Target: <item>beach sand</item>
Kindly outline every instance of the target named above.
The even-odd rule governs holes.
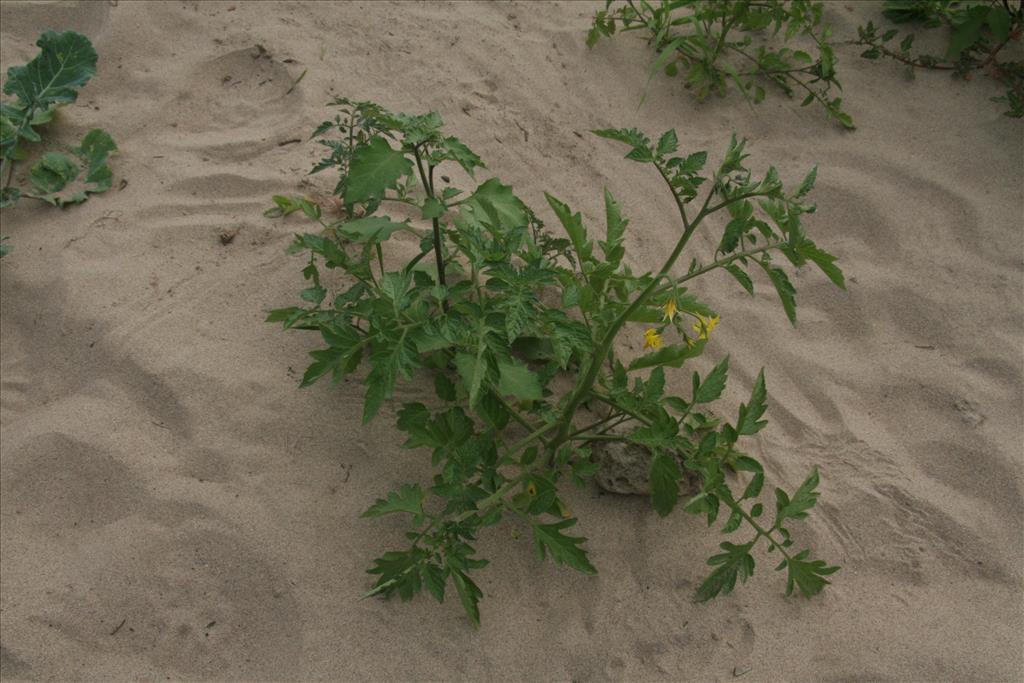
[[[860,60],[856,46],[838,48],[845,106],[860,127],[849,133],[775,92],[753,110],[737,94],[699,104],[676,79],[657,77],[640,107],[650,54],[643,41],[626,34],[588,51],[583,40],[596,4],[157,2],[2,4],[2,70],[30,59],[43,29],[76,30],[90,36],[100,56],[98,73],[51,127],[58,143],[73,145],[90,127],[104,126],[118,142],[114,189],[65,212],[25,200],[3,213],[2,231],[15,249],[0,265],[0,541],[0,672],[5,680],[470,680],[1016,681],[1024,679],[1024,484],[1024,296],[1022,123],[1002,116],[998,85],[981,76],[968,83],[930,72],[908,81],[898,64]],[[788,600],[773,557],[759,552],[755,578],[729,596],[698,605],[692,597],[722,536],[682,511],[661,520],[646,499],[572,489],[567,495],[599,575],[591,578],[537,559],[530,541],[501,524],[480,537],[483,626],[474,630],[458,602],[359,600],[373,583],[365,570],[382,551],[403,545],[400,523],[358,517],[378,497],[402,482],[429,481],[427,452],[403,450],[392,420],[399,403],[430,394],[428,382],[405,384],[375,422],[362,427],[360,379],[297,390],[317,336],[262,322],[268,309],[297,304],[303,258],[283,253],[293,234],[310,228],[302,218],[264,219],[272,194],[329,192],[335,177],[306,175],[320,151],[308,138],[335,95],[376,101],[395,111],[432,110],[554,228],[542,191],[551,191],[603,231],[602,187],[608,185],[630,220],[627,257],[635,272],[656,267],[678,237],[675,207],[651,168],[622,159],[623,148],[588,133],[593,128],[634,125],[654,134],[676,127],[682,150],[720,159],[732,131],[748,137],[755,172],[773,163],[791,184],[818,163],[817,213],[805,222],[812,238],[838,255],[849,285],[843,293],[809,267],[796,276],[799,324],[791,328],[766,280],[750,298],[725,273],[702,278],[695,290],[723,315],[699,370],[730,353],[730,383],[719,409],[731,417],[764,365],[770,397],[769,426],[746,447],[764,459],[769,485],[795,489],[814,465],[821,471],[821,503],[808,520],[791,526],[799,541],[842,569],[820,597]],[[826,16],[841,39],[879,12],[879,5],[829,3]],[[692,247],[710,255],[719,225]],[[669,375],[685,395],[690,368]]]

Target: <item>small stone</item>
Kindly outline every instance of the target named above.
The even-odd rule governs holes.
[[[229,245],[233,241],[240,231],[240,228],[236,227],[222,229],[219,235],[219,239],[222,245]]]
[[[612,441],[596,441],[589,444],[595,461],[599,466],[594,478],[599,487],[607,492],[626,495],[651,495],[649,473],[652,453],[646,448],[636,443]],[[696,477],[687,474],[683,482],[684,492],[689,489],[696,493],[698,489]]]

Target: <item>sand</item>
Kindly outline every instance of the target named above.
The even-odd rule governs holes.
[[[26,201],[3,213],[3,230],[16,249],[0,265],[2,448],[0,460],[0,666],[4,680],[482,680],[1022,681],[1024,271],[1022,267],[1022,127],[987,100],[1001,91],[985,77],[966,83],[926,72],[909,82],[896,64],[860,60],[855,46],[838,50],[845,101],[860,129],[850,134],[774,93],[753,111],[734,97],[698,104],[676,80],[660,78],[638,110],[649,55],[642,41],[624,36],[588,52],[583,41],[595,4],[123,2],[2,4],[2,68],[28,61],[44,28],[81,30],[100,53],[99,73],[53,127],[60,143],[74,143],[89,127],[104,126],[116,138],[115,189],[65,212]],[[810,234],[840,257],[850,287],[843,293],[810,268],[797,277],[799,324],[793,329],[763,280],[752,299],[724,274],[703,279],[698,289],[724,316],[700,369],[729,353],[733,370],[722,410],[731,415],[763,364],[771,397],[770,426],[747,446],[765,459],[770,483],[794,488],[815,464],[822,473],[822,504],[794,533],[842,569],[827,592],[812,600],[786,599],[771,557],[760,554],[756,577],[731,596],[698,606],[692,595],[721,536],[683,512],[660,520],[644,498],[569,492],[599,576],[590,578],[537,560],[530,543],[500,525],[482,537],[483,627],[472,629],[458,602],[358,600],[372,583],[363,570],[384,550],[402,544],[400,524],[358,518],[372,501],[400,482],[428,481],[426,452],[402,450],[390,406],[371,426],[360,426],[362,388],[358,381],[296,389],[315,337],[261,322],[268,309],[297,303],[302,258],[283,254],[302,218],[263,219],[271,194],[328,190],[334,178],[305,175],[319,151],[307,139],[332,94],[372,100],[398,111],[439,110],[456,133],[551,224],[541,191],[549,190],[603,226],[602,185],[611,188],[631,220],[628,258],[637,271],[653,267],[676,240],[673,204],[649,168],[621,159],[621,149],[586,132],[599,126],[677,127],[682,149],[720,156],[732,130],[748,136],[755,170],[774,162],[792,183],[820,163]],[[878,7],[832,3],[826,12],[838,35],[850,36]],[[403,385],[398,401],[426,396],[428,383]],[[685,390],[687,372],[669,378]],[[693,242],[705,254],[712,236]]]

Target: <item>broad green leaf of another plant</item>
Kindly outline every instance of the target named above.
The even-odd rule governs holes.
[[[80,167],[70,156],[57,152],[45,152],[29,173],[33,186],[44,201],[59,207],[84,202],[89,194],[104,192],[112,186],[113,174],[107,163],[108,156],[118,148],[108,133],[100,129],[93,129],[83,139],[81,146],[72,150],[81,162],[85,172],[82,177]],[[80,178],[84,185],[69,195],[62,196],[58,194]]]
[[[25,108],[46,109],[53,105],[74,102],[77,96],[77,89],[89,81],[96,72],[97,54],[87,37],[70,31],[59,34],[51,30],[43,33],[37,43],[42,52],[24,66],[15,66],[8,69],[8,79],[3,88],[4,94],[15,95]]]
[[[69,183],[75,180],[79,173],[79,167],[68,155],[57,152],[48,152],[43,154],[39,161],[34,165],[30,172],[31,181],[36,191],[43,194],[53,194],[60,191]]]

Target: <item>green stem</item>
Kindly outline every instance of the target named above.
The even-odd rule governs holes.
[[[774,529],[770,530],[765,530],[748,512],[743,509],[739,503],[732,499],[731,492],[728,496],[719,495],[720,499],[724,500],[729,507],[738,514],[754,528],[757,533],[757,538],[763,537],[767,539],[771,547],[778,549],[783,556],[789,561],[791,557],[779,542],[775,540],[771,533]]]
[[[443,246],[443,241],[438,217],[433,217],[432,222],[433,236],[435,257],[438,275],[438,284],[442,287],[446,287],[445,266],[442,250]],[[418,145],[413,151],[421,181],[429,198],[434,198],[433,183],[432,179],[434,167],[430,166],[429,176],[425,171]],[[444,311],[448,311],[447,294],[441,303]]]
[[[647,425],[651,425],[651,420],[636,412],[626,407],[619,404],[610,396],[600,392],[592,390],[590,394],[592,397],[633,418]]]
[[[656,294],[660,294],[668,290],[676,288],[681,284],[720,267],[728,265],[734,261],[745,258],[777,248],[784,246],[787,242],[776,242],[757,248],[739,252],[730,256],[716,261],[708,265],[693,271],[684,276],[671,280],[668,284],[664,285],[656,291]]]
[[[656,167],[671,191],[685,230],[671,253],[654,279],[619,316],[608,329],[592,357],[585,375],[580,379],[560,415],[557,421],[561,426],[558,433],[548,444],[548,464],[552,463],[558,447],[564,443],[568,435],[572,417],[579,406],[591,392],[601,366],[613,343],[618,332],[633,314],[637,310],[650,298],[660,282],[668,273],[674,265],[694,232],[707,212],[703,209],[693,222],[689,221],[683,201],[676,192],[663,168],[655,162]],[[705,208],[710,198],[705,201]]]

